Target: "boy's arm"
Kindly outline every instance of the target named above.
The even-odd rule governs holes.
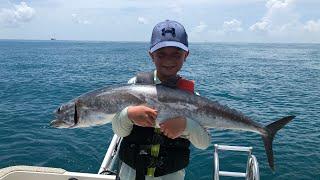
[[[182,137],[185,135],[196,148],[202,149],[206,149],[210,145],[211,139],[210,135],[207,130],[200,125],[195,121],[192,120],[188,118],[186,118],[186,127],[184,132],[183,133]]]
[[[184,117],[179,116],[174,118],[170,118],[160,123],[160,130],[163,134],[169,138],[174,139],[178,137],[189,139],[192,144],[197,148],[201,149],[205,149],[209,146],[210,142],[210,136],[208,132],[200,125],[197,122],[185,117]]]
[[[128,107],[127,107],[120,112],[115,115],[112,121],[112,128],[115,134],[116,134],[120,137],[124,137],[128,136],[131,132],[133,127],[133,123],[128,117],[127,111]]]

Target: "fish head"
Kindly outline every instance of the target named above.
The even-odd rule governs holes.
[[[61,105],[55,112],[56,119],[52,121],[51,120],[50,126],[57,128],[70,128],[87,127],[97,125],[101,125],[110,122],[115,114],[115,112],[108,112],[108,109],[101,109],[100,107],[96,107],[93,103],[82,101],[78,99],[68,103]]]
[[[51,121],[50,124],[50,126],[58,128],[69,128],[74,126],[77,125],[79,119],[77,106],[75,102],[70,102],[60,106],[58,109],[56,109],[54,113],[56,117],[56,119]]]

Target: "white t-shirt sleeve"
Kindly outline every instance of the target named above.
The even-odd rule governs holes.
[[[127,111],[128,107],[127,107],[120,112],[115,115],[112,121],[112,128],[115,134],[116,134],[120,137],[124,137],[128,136],[131,132],[133,127],[133,123],[128,117]]]

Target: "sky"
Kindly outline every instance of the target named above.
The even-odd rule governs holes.
[[[153,27],[159,22],[169,19],[178,21],[185,26],[190,42],[248,42],[267,43],[271,42],[278,43],[320,43],[320,0],[314,0],[174,0],[164,0],[160,1],[142,0],[48,0],[0,0],[0,39],[20,39],[47,40],[53,37],[59,40],[81,40],[104,41],[149,41]]]

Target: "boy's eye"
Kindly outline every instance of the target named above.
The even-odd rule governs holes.
[[[172,58],[176,59],[180,59],[182,55],[180,54],[175,54],[171,56]]]

